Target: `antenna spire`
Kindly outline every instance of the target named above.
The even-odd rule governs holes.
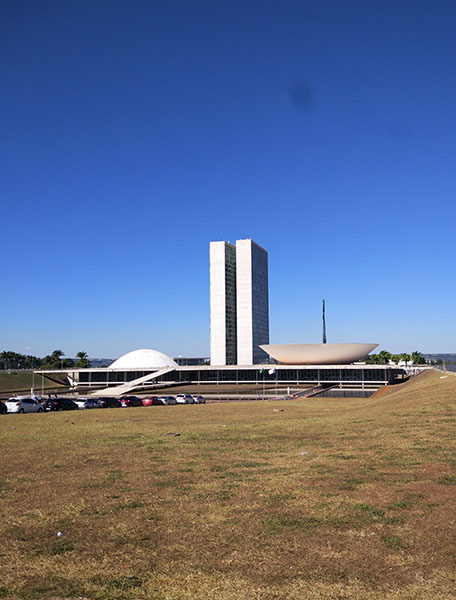
[[[327,342],[326,331],[325,312],[325,301],[323,298],[322,320],[323,318],[323,344],[326,344]]]

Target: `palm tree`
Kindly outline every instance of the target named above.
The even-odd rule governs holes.
[[[401,356],[401,360],[405,362],[407,366],[411,358],[409,354],[406,353],[402,353]]]
[[[422,355],[419,351],[413,351],[411,357],[413,365],[414,364],[425,364],[426,362],[425,358]]]
[[[81,351],[76,354],[77,359],[78,357],[78,363],[77,361],[76,366],[82,368],[86,368],[90,367],[90,362],[88,358],[88,354],[84,351]]]
[[[57,369],[62,367],[62,357],[64,356],[64,352],[58,349],[53,351],[51,355],[46,357],[45,360],[51,367],[52,368]]]
[[[392,358],[392,354],[389,352],[385,350],[383,350],[379,352],[379,355],[378,355],[381,362],[381,364],[389,364],[389,363]]]

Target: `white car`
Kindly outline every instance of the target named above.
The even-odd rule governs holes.
[[[100,408],[100,406],[99,401],[92,398],[78,398],[80,399],[75,399],[74,402],[78,405],[79,409],[91,409]]]
[[[8,413],[22,413],[43,412],[43,406],[37,401],[32,398],[26,397],[21,397],[19,396],[10,398],[5,402],[7,409]]]
[[[175,397],[176,399],[177,404],[184,404],[193,403],[193,397],[188,394],[179,394]]]

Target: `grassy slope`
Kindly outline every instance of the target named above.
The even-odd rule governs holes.
[[[16,372],[0,371],[0,396],[4,397],[14,392],[27,392],[29,394],[34,380],[34,387],[37,394],[41,391],[43,382],[44,384],[44,389],[53,389],[58,387],[58,385],[45,379],[36,373],[34,379],[32,372],[28,372],[20,371]]]
[[[383,397],[351,400],[317,398],[291,402],[158,407],[34,415],[8,415],[0,418],[2,460],[0,539],[2,548],[0,597],[40,599],[54,597],[102,599],[294,599],[456,599],[455,571],[456,509],[456,377],[441,378],[433,371],[386,392]],[[181,432],[179,437],[164,436],[171,432]]]

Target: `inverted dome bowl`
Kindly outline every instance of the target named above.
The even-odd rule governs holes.
[[[276,344],[262,345],[259,347],[280,363],[292,365],[315,365],[338,364],[348,364],[363,359],[373,350],[378,346],[378,344],[356,343],[331,344],[327,343],[325,344]]]

